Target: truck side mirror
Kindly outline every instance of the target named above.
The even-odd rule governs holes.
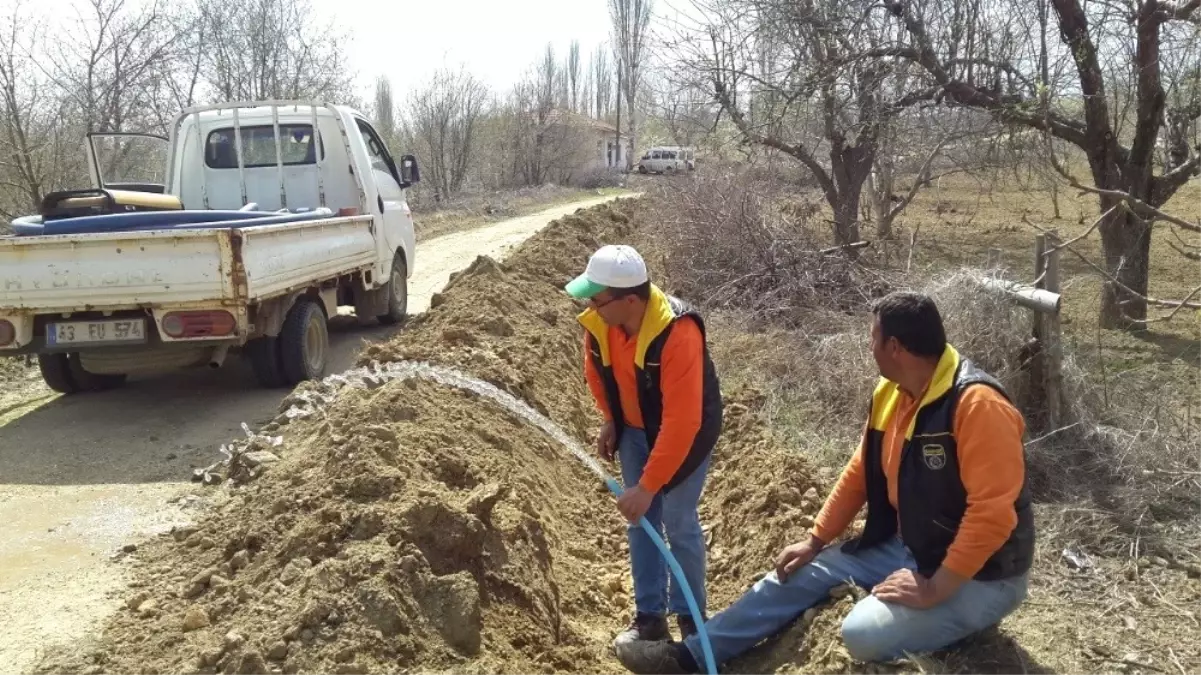
[[[416,158],[410,154],[406,154],[401,157],[401,170],[400,168],[402,188],[406,188],[420,182],[420,172]]]

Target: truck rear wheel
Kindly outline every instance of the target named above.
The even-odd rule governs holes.
[[[320,305],[306,298],[301,298],[293,305],[286,318],[278,339],[279,356],[283,374],[288,384],[293,385],[305,380],[317,379],[323,376],[327,365],[329,342],[326,316]]]
[[[103,391],[121,387],[125,382],[128,376],[119,374],[95,374],[85,370],[77,353],[38,354],[39,368],[44,380],[51,389],[64,394],[72,394],[87,391]]]
[[[394,325],[403,321],[407,314],[407,264],[401,255],[397,254],[394,260],[388,290],[388,313],[376,317],[380,323],[386,325]]]
[[[245,346],[245,354],[251,365],[257,379],[261,386],[268,388],[280,388],[288,384],[283,372],[280,358],[277,337],[264,336],[248,341]]]
[[[71,376],[71,371],[67,355],[63,353],[53,353],[51,354],[38,354],[39,369],[44,381],[52,390],[64,394],[76,394],[80,389]]]

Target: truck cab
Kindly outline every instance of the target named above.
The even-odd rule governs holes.
[[[181,209],[236,210],[251,204],[264,211],[328,208],[335,212],[381,215],[384,246],[393,251],[403,251],[411,269],[415,245],[414,224],[404,191],[417,180],[416,159],[408,154],[397,162],[369,120],[351,107],[297,102],[266,102],[242,104],[225,104],[189,109],[176,118],[170,138],[145,134],[88,134],[88,156],[94,187],[164,193],[178,198]],[[104,157],[119,154],[130,146],[119,141],[134,139],[162,141],[160,152],[143,152],[152,165],[157,156],[164,166],[154,173],[165,177],[165,184],[106,174]],[[134,166],[126,159],[117,170],[147,172],[146,161]],[[123,147],[100,148],[103,140],[113,140]],[[369,176],[356,175],[354,167],[370,168]]]

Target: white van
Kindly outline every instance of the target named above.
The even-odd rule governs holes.
[[[639,161],[638,168],[639,173],[673,173],[679,171],[691,171],[695,169],[695,152],[693,148],[677,146],[657,146],[649,149]]]

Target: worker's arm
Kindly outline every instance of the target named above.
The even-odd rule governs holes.
[[[603,384],[594,363],[591,351],[589,333],[584,330],[584,372],[585,378],[598,408],[602,414],[606,422],[612,421],[613,417],[608,405]]]
[[[1017,524],[1016,502],[1023,483],[1025,471],[1022,437],[1026,429],[1021,414],[997,391],[987,385],[971,385],[963,394],[957,406],[954,425],[960,476],[967,494],[967,508],[942,566],[964,580],[974,577],[987,561],[1006,541]]]
[[[663,405],[661,428],[639,481],[640,486],[652,494],[657,492],[672,478],[687,456],[702,422],[703,388],[703,361],[704,339],[698,326],[690,318],[678,320],[673,326],[662,351],[660,376]]]
[[[844,532],[866,501],[867,497],[866,478],[863,462],[863,449],[862,445],[856,449],[847,463],[816,519],[811,534],[819,539],[824,545],[828,545]]]

